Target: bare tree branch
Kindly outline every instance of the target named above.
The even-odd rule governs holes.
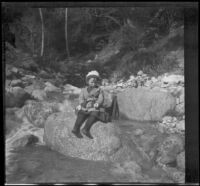
[[[39,11],[42,25],[42,36],[41,49],[41,54],[39,55],[43,56],[44,48],[44,28],[43,17],[41,8],[39,8]]]
[[[66,8],[65,11],[65,33],[66,47],[66,51],[69,59],[69,57],[70,57],[68,43],[68,39],[67,28],[67,24],[68,12],[68,8]]]

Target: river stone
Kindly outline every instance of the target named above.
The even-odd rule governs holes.
[[[185,173],[181,171],[178,170],[178,169],[170,167],[166,167],[165,170],[165,171],[170,178],[173,179],[174,182],[177,183],[185,183]]]
[[[9,92],[6,92],[6,107],[21,107],[25,104],[26,100],[31,99],[32,99],[31,95],[26,92],[20,87],[13,87],[9,89]]]
[[[127,171],[133,174],[133,173],[137,173],[141,174],[142,169],[141,168],[136,162],[132,161],[125,161],[125,163],[124,161],[122,165],[126,170],[127,168]]]
[[[160,154],[160,161],[162,164],[166,164],[171,163],[177,160],[176,159],[176,158],[179,153],[184,150],[184,139],[178,135],[173,134],[171,135],[165,139],[163,143],[158,147],[158,150]]]
[[[14,80],[12,80],[10,84],[12,87],[18,87],[16,86],[23,88],[24,88],[24,84],[23,84],[22,80],[18,79]]]
[[[47,82],[45,83],[46,87],[44,89],[45,92],[58,92],[61,90],[59,88],[55,86],[51,83],[49,82]]]
[[[39,100],[42,101],[46,99],[47,95],[45,91],[41,89],[35,89],[37,90],[33,90],[31,94],[34,98]]]
[[[136,136],[139,136],[143,134],[145,132],[141,129],[136,129],[134,132],[135,137]]]
[[[185,120],[182,120],[176,123],[176,128],[181,131],[185,131]]]
[[[182,75],[171,75],[167,76],[164,76],[162,80],[164,83],[173,84],[184,83],[184,76]]]
[[[41,102],[33,101],[29,101],[23,108],[24,114],[30,123],[37,127],[42,128],[44,127],[44,124],[48,116],[53,113],[57,111],[58,111],[57,104],[55,103]]]
[[[178,155],[176,159],[178,168],[180,168],[180,170],[184,171],[185,169],[185,151],[184,151],[179,154]]]
[[[176,111],[178,115],[182,115],[185,114],[185,105],[183,101],[182,103],[181,103],[177,105],[176,104],[175,111]]]
[[[55,113],[48,117],[47,121],[45,122],[44,139],[46,143],[50,148],[68,156],[77,157],[82,159],[98,161],[96,160],[109,160],[111,155],[121,146],[120,139],[116,136],[114,127],[116,126],[112,123],[106,124],[98,122],[91,128],[91,133],[95,139],[90,139],[86,137],[80,139],[75,136],[71,131],[73,127],[76,118],[74,112],[71,111],[63,113]]]
[[[39,75],[40,77],[45,79],[52,78],[52,76],[45,71],[43,70],[42,69],[39,73]]]
[[[118,94],[118,102],[121,115],[121,116],[125,116],[126,118],[134,120],[147,121],[157,121],[161,120],[164,115],[168,112],[174,110],[176,103],[176,99],[170,94],[171,93],[152,90],[148,90],[143,88],[130,88]]]
[[[6,128],[4,128],[6,136],[13,132],[15,132],[17,128],[19,128],[22,124],[22,120],[16,116],[15,112],[19,110],[18,108],[6,108],[5,111],[5,123],[4,127]]]

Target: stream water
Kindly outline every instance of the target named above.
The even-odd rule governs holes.
[[[134,182],[128,174],[115,174],[111,171],[114,167],[112,163],[101,161],[89,161],[71,157],[67,157],[57,152],[51,150],[45,146],[30,145],[19,149],[16,149],[12,156],[12,161],[10,165],[10,174],[6,176],[6,183],[56,183],[79,182],[123,182]],[[120,127],[121,133],[121,137],[125,140],[131,138],[134,143],[132,143],[132,147],[138,156],[138,158],[141,158],[141,154],[144,149],[144,141],[148,141],[147,138],[155,137],[154,144],[150,144],[146,145],[146,151],[149,148],[154,148],[158,142],[164,138],[163,134],[159,133],[156,129],[152,127],[151,123],[143,123],[128,121],[119,121],[115,123]],[[155,168],[155,163],[152,159],[151,165],[147,165],[145,161],[140,165],[142,168],[142,174],[148,175],[151,179],[158,180],[161,182],[167,182],[171,180],[163,173],[159,167]],[[140,128],[143,132],[143,136],[133,135],[135,130]],[[137,161],[137,155],[136,157],[136,163]]]

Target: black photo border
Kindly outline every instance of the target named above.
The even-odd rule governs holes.
[[[186,167],[185,171],[186,175],[185,184],[188,185],[195,185],[199,183],[199,69],[198,56],[199,32],[198,28],[199,18],[199,12],[198,7],[199,3],[194,1],[188,2],[148,2],[142,1],[144,2],[117,2],[119,1],[111,2],[100,1],[92,2],[77,2],[73,1],[63,2],[52,2],[3,2],[1,5],[25,6],[38,7],[123,7],[128,6],[147,7],[151,6],[166,7],[180,7],[184,8],[184,41],[185,69],[185,133],[185,137]],[[4,83],[4,79],[5,71],[3,63],[4,58],[2,53],[2,76],[2,92],[1,97],[3,109],[2,108],[3,124],[4,120]],[[3,157],[1,160],[5,160],[5,140],[2,136],[2,149],[4,146]],[[3,170],[1,178],[4,178],[4,185],[5,183],[5,170]],[[149,185],[159,185],[162,183],[147,183]],[[126,185],[134,185],[134,183],[123,183]],[[2,134],[4,137],[4,129],[2,124]],[[109,183],[112,184],[117,184],[122,185],[121,183]],[[45,184],[39,184],[42,185],[50,185],[50,183]],[[136,185],[141,185],[145,184],[145,183],[137,184]],[[81,184],[77,182],[72,184]],[[5,167],[5,161],[3,166]],[[171,185],[170,183],[165,185]],[[102,183],[103,184],[109,184],[107,183]],[[99,185],[100,183],[96,183]]]

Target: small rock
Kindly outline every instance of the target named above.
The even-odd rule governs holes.
[[[35,89],[37,90],[33,90],[31,94],[33,97],[39,100],[44,100],[46,97],[47,96],[45,91],[40,89]]]
[[[160,156],[159,158],[161,163],[166,164],[172,162],[176,160],[177,154],[184,150],[184,142],[182,138],[178,135],[175,135],[173,134],[171,135],[165,139],[163,143],[158,147],[158,151],[160,152]]]
[[[180,171],[177,171],[173,173],[172,177],[175,182],[180,183],[185,183],[185,173]]]
[[[25,75],[24,78],[27,79],[34,79],[37,78],[33,75]]]
[[[132,174],[139,173],[141,173],[141,168],[136,162],[132,161],[127,161],[125,162],[124,162],[122,166],[124,167],[126,171]]]
[[[171,128],[176,127],[176,123],[174,122],[170,123],[169,122],[169,127],[173,127]]]
[[[154,77],[152,77],[151,80],[153,83],[157,82],[157,79]]]
[[[169,84],[166,84],[164,83],[160,86],[163,88],[169,87]]]
[[[131,80],[135,79],[135,78],[132,74],[129,78],[129,80]]]
[[[177,183],[185,183],[185,173],[177,170],[176,168],[167,167],[166,169],[165,167],[165,170],[169,177],[170,177]]]
[[[176,98],[176,103],[177,105],[180,104],[180,98]]]
[[[173,118],[170,116],[166,116],[161,120],[165,123],[168,123],[172,122]]]
[[[180,168],[183,172],[185,169],[185,151],[184,151],[179,154],[178,155],[176,159],[178,168]]]
[[[15,80],[12,80],[10,84],[12,87],[17,86],[23,88],[24,86],[21,80],[19,79]]]
[[[183,103],[179,103],[181,104],[176,105],[175,110],[177,113],[181,115],[185,113],[185,104]]]
[[[43,128],[44,126],[44,124],[48,116],[55,112],[56,110],[57,105],[55,103],[49,104],[51,103],[41,102],[31,101],[23,107],[24,114],[30,123],[31,123],[35,126],[39,128]]]
[[[159,75],[157,78],[158,81],[161,81],[162,79],[161,75],[160,77]]]
[[[17,68],[16,67],[12,67],[11,71],[15,73],[18,73],[19,72]]]
[[[144,131],[140,129],[136,129],[134,132],[134,135],[139,136],[143,134],[144,132]]]
[[[141,76],[143,73],[143,71],[140,71],[136,74],[139,76]]]
[[[170,75],[168,76],[164,76],[162,80],[164,83],[171,84],[177,84],[181,82],[183,83],[184,81],[184,76],[180,75]]]
[[[144,85],[148,87],[151,86],[152,82],[150,81],[146,81]]]
[[[176,123],[176,127],[178,130],[185,131],[185,121],[183,120],[181,121],[180,121]]]
[[[52,76],[45,71],[43,70],[39,73],[40,77],[45,78],[52,78],[50,77]]]
[[[45,83],[46,87],[44,89],[45,92],[55,92],[60,91],[60,89],[49,82],[47,82]]]
[[[119,83],[118,85],[117,83],[117,87],[123,87],[125,85],[123,83]]]

